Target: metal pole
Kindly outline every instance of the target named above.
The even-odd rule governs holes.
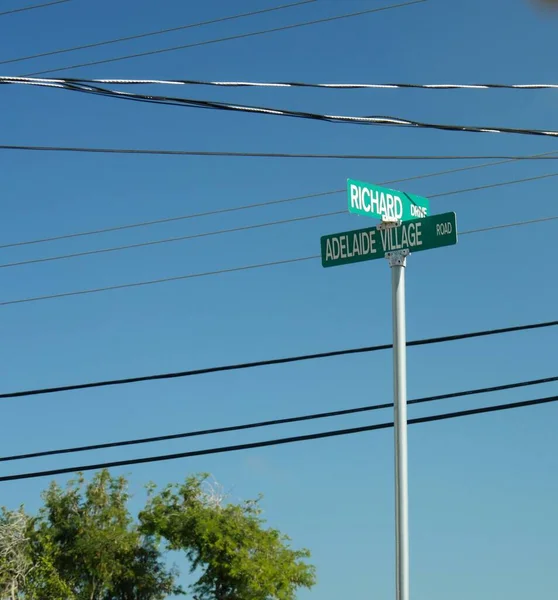
[[[405,289],[405,273],[407,250],[403,250],[387,254],[392,273],[392,296],[394,387],[394,428],[395,450],[395,500],[396,528],[396,600],[409,600],[409,544],[408,521],[408,483],[407,410],[406,357]]]

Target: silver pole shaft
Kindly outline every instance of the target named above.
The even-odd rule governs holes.
[[[392,273],[393,346],[394,368],[394,416],[395,460],[396,530],[396,600],[409,600],[409,544],[408,521],[408,458],[407,435],[407,393],[406,370],[406,331],[405,308],[405,254],[397,259],[390,262]]]

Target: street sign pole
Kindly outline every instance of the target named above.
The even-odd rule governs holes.
[[[321,236],[321,262],[324,268],[383,258],[387,259],[392,272],[393,377],[394,395],[395,506],[396,590],[396,600],[409,600],[409,552],[407,407],[406,337],[405,298],[405,280],[406,258],[410,253],[457,244],[457,231],[456,216],[454,212],[433,215],[429,215],[429,201],[425,198],[353,180],[348,180],[348,212],[381,219],[379,226]]]
[[[407,397],[406,342],[405,293],[405,278],[406,258],[410,250],[400,250],[385,254],[392,272],[392,301],[393,347],[394,401],[395,478],[396,554],[396,600],[409,600],[409,543],[408,520],[408,459],[407,436]]]

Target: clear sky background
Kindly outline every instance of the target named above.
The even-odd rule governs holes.
[[[0,392],[194,368],[391,342],[390,272],[384,260],[324,270],[316,260],[145,287],[2,307],[0,311]],[[556,596],[558,470],[555,404],[409,427],[411,590],[413,600],[516,600]],[[557,83],[558,15],[526,0],[431,1],[415,6],[241,40],[63,72],[66,76],[334,82]],[[1,244],[344,188],[347,177],[378,183],[476,163],[431,161],[350,161],[97,155],[1,151]],[[209,471],[237,500],[263,493],[268,522],[292,536],[294,546],[311,548],[320,583],[300,599],[393,598],[394,590],[393,430],[114,470],[129,475],[137,509],[148,481],[164,484],[198,471]],[[391,354],[384,352],[190,378],[2,401],[0,451],[4,455],[220,426],[390,401],[392,392]],[[148,105],[23,86],[1,87],[0,143],[15,144],[271,152],[399,154],[529,154],[558,151],[558,139],[331,124],[284,118]],[[408,339],[413,339],[551,320],[557,317],[556,222],[462,236],[457,246],[410,256],[407,272]],[[2,301],[174,276],[318,254],[320,235],[375,224],[369,218],[346,215],[84,258],[0,270],[0,297]],[[151,92],[341,114],[402,116],[431,122],[558,129],[558,91],[337,91],[287,89],[151,88]],[[210,0],[206,2],[75,0],[67,4],[0,17],[1,60],[235,14],[281,3],[268,0]],[[409,398],[556,375],[557,339],[553,328],[409,349]],[[389,0],[323,0],[306,6],[137,41],[3,66],[1,73],[15,75],[280,26],[389,4]],[[0,250],[0,264],[345,209],[346,197],[341,194],[264,208],[46,244]],[[548,179],[431,200],[432,212],[456,211],[460,231],[556,215],[556,179]],[[391,410],[345,418],[115,450],[3,464],[0,473],[9,474],[268,439],[392,420]],[[398,189],[426,195],[558,172],[555,161],[515,163],[401,184]],[[548,385],[409,408],[410,417],[553,395],[558,386]],[[0,484],[0,503],[35,510],[49,478]],[[17,8],[20,0],[9,0],[1,9]]]

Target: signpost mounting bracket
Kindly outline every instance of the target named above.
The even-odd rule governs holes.
[[[389,229],[397,227],[401,225],[402,221],[395,217],[388,217],[383,214],[381,221],[377,227],[377,229],[382,230]]]
[[[406,267],[406,258],[411,252],[407,249],[401,249],[403,250],[398,250],[386,253],[385,257],[388,261],[389,267],[400,266]]]

